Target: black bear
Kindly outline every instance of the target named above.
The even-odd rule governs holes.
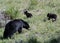
[[[57,17],[57,15],[52,13],[49,13],[47,14],[48,20],[52,19],[52,22],[56,21]]]
[[[17,19],[13,20],[7,23],[5,27],[4,33],[3,34],[3,38],[5,38],[5,39],[9,37],[10,39],[12,35],[17,31],[19,32],[17,33],[21,33],[22,32],[22,28],[24,28],[28,30],[29,30],[30,27],[28,23],[25,21],[21,19]]]
[[[24,11],[24,14],[28,17],[26,18],[31,18],[32,16],[32,14],[30,13],[27,12],[29,11]]]

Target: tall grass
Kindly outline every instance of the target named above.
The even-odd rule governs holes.
[[[39,42],[38,42],[36,37],[30,37],[27,41],[27,43],[41,43]]]
[[[0,8],[5,8],[6,6],[6,14],[7,12],[9,16],[10,15],[13,19],[20,18],[18,19],[22,19],[28,22],[30,26],[30,28],[28,28],[32,30],[29,30],[30,31],[24,29],[24,27],[22,33],[20,34],[15,33],[13,37],[15,38],[13,39],[9,39],[5,40],[4,38],[4,40],[0,39],[0,43],[17,43],[22,42],[20,43],[51,43],[51,41],[56,40],[59,41],[60,41],[60,39],[59,40],[58,35],[60,37],[60,0],[1,0],[0,4]],[[48,13],[50,13],[49,12],[58,14],[57,15],[57,21],[53,22],[50,20],[48,21],[47,19],[44,23],[43,18],[44,20],[47,14]],[[30,10],[27,11],[31,13],[32,13],[33,17],[31,18],[26,18],[26,17],[23,12],[23,11],[25,8]],[[3,33],[4,29],[0,29],[0,36],[3,36]],[[32,35],[30,36],[34,35],[34,37],[33,38],[28,36]],[[35,37],[36,35],[36,39]],[[39,42],[39,41],[40,41],[41,42]],[[54,42],[55,42],[56,41],[54,41]]]
[[[6,14],[10,15],[11,19],[16,19],[19,15],[18,9],[14,7],[9,7],[11,8],[7,8],[5,11]]]

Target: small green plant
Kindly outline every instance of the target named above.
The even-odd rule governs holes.
[[[14,8],[15,7],[11,7],[7,9],[6,8],[5,14],[6,12],[9,16],[10,14],[11,19],[16,19],[18,16],[18,9]]]

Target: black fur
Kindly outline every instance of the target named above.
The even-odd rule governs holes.
[[[3,34],[3,38],[9,38],[7,37],[11,38],[12,34],[13,35],[17,30],[19,34],[20,33],[22,32],[22,28],[24,28],[28,30],[29,30],[30,27],[28,23],[25,21],[21,19],[16,19],[12,21],[11,21],[6,24],[5,29]]]
[[[32,14],[30,13],[27,12],[29,11],[24,11],[24,14],[28,17],[26,18],[31,18],[32,16]]]
[[[53,22],[56,21],[57,17],[57,15],[52,13],[48,13],[47,16],[49,21],[51,18]],[[54,20],[53,21],[53,19],[54,19]]]

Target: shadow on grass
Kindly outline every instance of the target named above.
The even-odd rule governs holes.
[[[59,43],[57,39],[53,39],[49,42],[52,43]]]
[[[3,38],[4,37],[0,36],[0,40],[3,40]]]
[[[48,41],[44,43],[60,43],[60,37],[56,38],[52,38]]]

